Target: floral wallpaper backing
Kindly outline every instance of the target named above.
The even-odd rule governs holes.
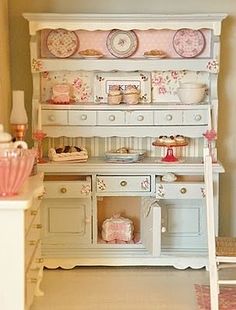
[[[77,102],[84,103],[94,102],[96,97],[100,95],[101,89],[94,87],[94,80],[97,73],[85,71],[66,71],[50,72],[46,71],[41,74],[41,101],[46,102],[52,98],[52,89],[53,85],[63,83],[69,83],[72,88],[72,99]],[[145,86],[145,91],[150,91],[151,93],[146,95],[148,98],[152,98],[152,102],[159,103],[174,102],[178,102],[177,90],[181,82],[199,82],[205,84],[208,88],[209,78],[209,72],[197,72],[182,70],[178,71],[156,71],[151,73],[151,89],[149,90]],[[124,73],[124,79],[127,79],[127,73]],[[122,72],[118,75],[121,76]],[[96,92],[100,92],[97,95]],[[208,94],[207,89],[206,92]]]

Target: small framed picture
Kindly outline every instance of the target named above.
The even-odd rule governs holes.
[[[151,103],[151,76],[149,72],[145,72],[139,71],[141,72],[111,72],[107,73],[99,72],[95,73],[94,82],[94,103],[107,103],[109,90],[115,86],[119,88],[121,92],[124,92],[128,86],[132,85],[135,88],[139,90],[140,94],[140,98],[139,103]]]

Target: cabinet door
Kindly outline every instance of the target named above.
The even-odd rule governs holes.
[[[43,201],[43,220],[42,218],[43,226],[43,244],[52,244],[67,247],[83,243],[87,244],[91,242],[91,200],[88,198],[82,199],[84,198],[73,199],[75,198],[67,199],[50,198]]]
[[[163,201],[161,210],[162,216],[162,225],[165,231],[162,235],[162,249],[177,249],[175,250],[184,249],[206,249],[207,245],[206,230],[206,217],[204,205],[203,200],[197,199],[187,199],[183,200],[179,199],[180,200],[167,200]]]
[[[141,240],[143,244],[147,249],[153,256],[159,256],[160,254],[161,242],[161,208],[157,202],[155,198],[145,197],[142,198],[141,215]]]

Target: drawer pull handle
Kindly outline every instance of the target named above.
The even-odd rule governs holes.
[[[82,114],[81,116],[81,120],[87,120],[87,115],[86,114]]]
[[[174,117],[170,114],[167,114],[166,116],[166,120],[171,121],[173,118]]]
[[[35,259],[35,262],[38,263],[43,263],[44,261],[44,259],[42,258],[39,258]]]
[[[138,121],[143,121],[144,120],[144,116],[143,115],[139,115],[137,118]]]
[[[202,117],[200,116],[202,115],[198,114],[195,116],[195,120],[198,121],[200,121]]]
[[[185,194],[187,191],[187,189],[183,187],[183,188],[180,189],[180,193],[183,194]]]
[[[42,224],[35,224],[33,227],[36,229],[42,229]]]
[[[114,115],[110,115],[109,118],[110,121],[114,121],[115,120],[115,116]]]
[[[50,120],[48,121],[55,121],[55,116],[53,115],[49,115],[48,119]]]
[[[32,217],[33,216],[37,215],[38,211],[36,210],[32,210],[31,213]]]
[[[35,246],[37,242],[37,240],[30,240],[29,243],[30,246]]]
[[[124,187],[127,185],[127,181],[124,180],[120,182],[120,184],[123,188]]]
[[[63,187],[63,188],[60,189],[60,192],[64,194],[65,193],[67,192],[67,189]]]
[[[42,200],[44,195],[43,193],[42,195],[40,195],[38,196],[38,200]]]
[[[37,278],[31,278],[30,281],[32,283],[37,283]]]

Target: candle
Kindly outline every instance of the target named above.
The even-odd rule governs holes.
[[[13,124],[26,124],[28,123],[28,119],[24,104],[24,91],[20,90],[15,90],[17,91],[13,91],[12,109],[10,117],[10,123]]]
[[[40,131],[42,128],[41,113],[41,106],[39,103],[38,108],[38,126],[37,126]]]

